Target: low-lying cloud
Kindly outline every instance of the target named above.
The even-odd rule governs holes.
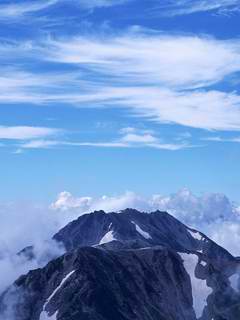
[[[51,239],[52,235],[61,227],[60,221],[58,221],[57,216],[52,214],[47,208],[35,206],[35,205],[19,203],[1,204],[0,207],[0,211],[1,223],[0,227],[1,231],[0,236],[0,274],[5,276],[1,276],[0,287],[0,294],[21,275],[27,273],[30,269],[35,269],[44,265],[51,259],[64,253],[64,248]],[[26,247],[31,245],[34,246],[33,253],[34,258],[30,260],[24,255],[17,255],[17,253]]]
[[[64,253],[64,248],[60,246],[50,239],[59,229],[74,219],[83,214],[91,212],[95,210],[104,210],[107,212],[116,211],[120,211],[126,208],[135,208],[139,210],[148,212],[156,210],[167,211],[183,222],[190,226],[197,228],[235,255],[240,255],[239,245],[240,237],[240,208],[234,203],[229,200],[225,195],[219,194],[209,193],[198,196],[194,195],[188,189],[183,189],[177,193],[168,196],[156,195],[145,197],[132,192],[127,192],[121,195],[96,197],[86,196],[75,197],[70,192],[63,192],[59,194],[56,200],[49,206],[37,206],[32,204],[14,203],[0,205],[1,226],[0,241],[0,273],[5,275],[1,280],[0,289],[0,293],[4,291],[12,282],[22,274],[27,273],[30,269],[34,269],[44,265],[51,259]],[[32,245],[34,246],[34,259],[28,260],[22,255],[15,255],[24,248]],[[231,239],[228,238],[231,233]]]
[[[71,212],[72,217],[96,210],[115,211],[123,210],[127,207],[149,212],[155,210],[167,211],[184,223],[198,229],[207,235],[219,244],[227,249],[234,255],[240,255],[239,245],[240,237],[240,207],[222,194],[216,193],[207,193],[200,196],[196,196],[187,189],[182,189],[178,193],[167,196],[155,195],[145,198],[132,192],[127,192],[121,195],[112,197],[104,196],[98,198],[88,197],[74,197],[70,192],[64,192],[60,193],[56,201],[50,207],[58,212],[61,211],[66,220],[67,213]],[[231,233],[231,239],[228,238]]]

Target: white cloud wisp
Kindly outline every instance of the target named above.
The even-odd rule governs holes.
[[[37,139],[55,136],[61,132],[61,130],[59,129],[41,127],[21,126],[0,126],[0,140],[22,140]]]
[[[155,13],[163,16],[172,17],[184,15],[188,15],[196,13],[204,13],[208,12],[220,14],[228,14],[234,12],[239,11],[240,7],[238,0],[210,0],[212,1],[204,0],[197,0],[199,1],[191,0],[172,0],[168,1],[163,1],[163,4],[159,5],[157,3],[154,9]]]
[[[70,104],[76,107],[86,107],[97,108],[101,107],[114,108],[122,107],[128,110],[130,114],[154,121],[209,130],[240,130],[240,97],[237,92],[217,90],[214,86],[236,75],[240,70],[240,40],[219,40],[207,37],[167,35],[157,33],[141,32],[131,30],[122,35],[110,35],[99,37],[88,36],[54,40],[49,39],[42,44],[19,45],[19,54],[39,63],[49,62],[60,68],[57,73],[45,73],[22,70],[3,70],[0,91],[0,104],[13,103],[50,104],[57,103]],[[9,46],[3,45],[2,52],[10,56],[14,54],[17,45]]]

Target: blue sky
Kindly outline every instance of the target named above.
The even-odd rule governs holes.
[[[240,47],[239,30],[240,8],[239,1],[233,0],[206,1],[180,0],[176,1],[166,0],[54,0],[30,1],[0,1],[0,148],[1,176],[0,199],[50,200],[58,193],[66,189],[72,193],[97,195],[121,193],[130,190],[145,195],[156,193],[171,193],[185,186],[197,193],[211,191],[225,193],[233,199],[240,201],[240,182],[239,162],[240,158]]]

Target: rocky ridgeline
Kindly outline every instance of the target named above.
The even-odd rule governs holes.
[[[203,234],[186,226],[167,213],[158,211],[149,214],[128,209],[118,213],[107,213],[99,211],[84,215],[69,224],[57,233],[53,238],[57,241],[63,243],[66,249],[66,254],[48,263],[44,268],[31,271],[17,280],[2,296],[0,306],[1,313],[4,320],[150,320],[240,320],[239,259],[234,257]],[[31,257],[29,248],[21,253],[27,253]]]

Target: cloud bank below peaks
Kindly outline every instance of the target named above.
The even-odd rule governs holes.
[[[30,270],[44,266],[48,261],[64,253],[64,248],[59,244],[54,241],[50,240],[53,234],[62,226],[56,214],[51,214],[52,212],[45,207],[27,203],[2,203],[0,206],[1,232],[0,233],[0,274],[5,276],[1,277],[0,290],[0,294],[21,275],[26,273]],[[34,247],[34,259],[28,260],[24,255],[15,255],[26,247],[33,245]]]
[[[0,204],[1,229],[0,238],[0,273],[6,275],[0,286],[0,293],[19,276],[27,272],[31,269],[41,267],[51,259],[64,253],[64,248],[49,239],[61,228],[81,215],[96,210],[105,210],[106,212],[117,211],[121,214],[121,210],[128,208],[135,208],[141,211],[150,212],[156,210],[167,211],[183,222],[190,226],[197,228],[235,255],[240,255],[239,245],[240,239],[240,208],[223,195],[210,193],[199,196],[194,195],[188,189],[183,189],[177,193],[169,196],[155,195],[146,197],[130,192],[114,196],[90,197],[92,196],[74,197],[70,192],[63,192],[59,194],[56,200],[49,207],[36,205],[28,203],[18,203]],[[35,259],[31,261],[26,260],[23,256],[16,256],[16,253],[30,245],[34,245],[34,249]]]
[[[51,209],[57,212],[62,212],[63,216],[67,216],[70,212],[71,217],[98,210],[104,210],[107,212],[116,211],[120,211],[126,208],[134,208],[143,211],[150,212],[156,210],[167,211],[181,221],[188,225],[196,228],[208,235],[208,236],[227,249],[233,254],[240,255],[239,245],[240,237],[240,207],[231,201],[223,194],[211,193],[207,193],[200,196],[193,195],[188,189],[183,189],[177,193],[169,196],[155,195],[145,198],[132,192],[127,192],[121,195],[112,197],[105,196],[97,198],[89,197],[74,197],[70,192],[64,192],[60,193],[56,201],[51,205]],[[229,237],[229,233],[233,234],[230,241]]]
[[[234,203],[229,200],[225,195],[216,193],[207,193],[200,196],[196,196],[187,189],[182,189],[177,193],[169,196],[155,195],[145,198],[132,192],[127,192],[124,194],[114,197],[103,196],[98,198],[88,197],[75,197],[67,191],[60,193],[56,201],[51,204],[51,209],[65,211],[75,209],[81,214],[96,210],[115,211],[120,211],[126,208],[133,208],[144,211],[151,211],[156,210],[167,211],[182,220],[189,223],[207,223],[216,222],[216,220],[231,220],[240,217],[240,208]]]

